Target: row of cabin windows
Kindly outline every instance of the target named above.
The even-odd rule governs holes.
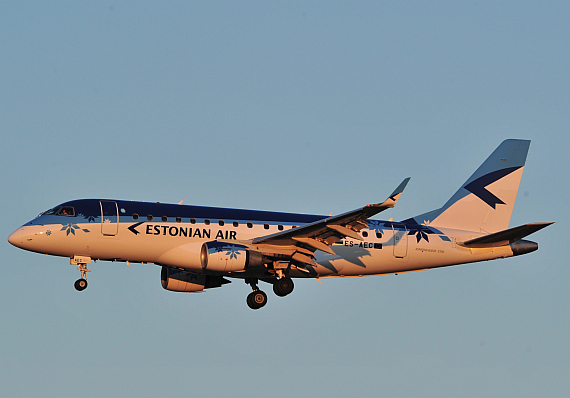
[[[153,221],[154,218],[153,215],[147,215],[147,221]],[[134,220],[138,220],[140,215],[134,213],[132,216]],[[168,216],[162,216],[161,219],[164,223],[168,221]],[[225,220],[219,220],[218,223],[221,227],[225,225]],[[253,228],[253,223],[247,221],[247,228]],[[197,222],[195,218],[190,218],[190,224],[194,224]],[[205,225],[210,225],[211,221],[209,219],[205,219],[204,222]],[[233,221],[232,225],[235,227],[239,227],[239,223],[237,221]],[[183,218],[180,217],[176,217],[176,222],[181,223]],[[270,225],[266,223],[264,225],[264,229],[269,229]],[[283,225],[278,225],[278,230],[282,230],[284,229]],[[297,228],[294,225],[293,228]]]
[[[138,220],[140,215],[134,213],[132,216],[134,220]],[[147,215],[147,221],[153,221],[153,215]],[[182,223],[182,217],[176,217],[176,223]],[[253,228],[253,223],[247,221],[247,228]],[[376,231],[376,238],[382,238],[382,233]],[[161,219],[163,222],[167,222],[168,220],[167,216],[162,216]],[[218,223],[220,226],[224,226],[225,224],[224,220],[219,220]],[[238,221],[233,221],[233,226],[238,228],[239,224]],[[211,221],[208,219],[204,220],[205,225],[210,225]],[[368,237],[368,232],[363,230],[362,235],[364,237]],[[190,221],[191,224],[195,224],[197,219],[191,218]],[[265,223],[264,225],[264,229],[268,229],[270,228],[269,224]],[[278,230],[282,230],[284,229],[283,225],[278,225]],[[294,225],[293,228],[297,228]]]
[[[362,236],[366,238],[367,236],[368,238],[368,233],[367,231],[363,231],[362,234]],[[376,232],[376,237],[378,238],[382,238],[382,233],[378,232]]]

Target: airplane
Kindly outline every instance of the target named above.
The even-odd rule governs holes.
[[[65,202],[46,211],[17,229],[7,238],[12,245],[29,251],[69,258],[72,265],[77,265],[82,277],[74,283],[79,292],[87,287],[88,264],[101,260],[161,265],[161,284],[164,289],[177,292],[200,292],[232,282],[226,278],[243,279],[253,290],[247,297],[247,305],[255,310],[267,305],[267,295],[258,287],[259,281],[271,284],[276,296],[286,296],[294,290],[293,278],[334,278],[394,274],[516,256],[538,250],[538,243],[522,239],[551,224],[547,221],[508,228],[530,144],[529,140],[508,139],[503,142],[441,208],[397,222],[372,219],[376,214],[395,206],[410,178],[405,178],[384,202],[369,205],[335,216],[312,215],[174,204],[153,203],[107,199],[84,199]]]

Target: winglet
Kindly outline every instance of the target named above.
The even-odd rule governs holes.
[[[389,197],[384,202],[380,204],[380,206],[385,207],[394,207],[394,206],[403,192],[408,183],[410,179],[410,177],[404,179]]]

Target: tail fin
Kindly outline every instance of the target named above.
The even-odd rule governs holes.
[[[508,228],[509,223],[516,197],[530,144],[530,140],[520,140],[510,139],[502,142],[497,148],[475,172],[447,202],[444,206],[439,209],[413,217],[410,221],[437,227],[449,228],[490,233],[497,232]]]

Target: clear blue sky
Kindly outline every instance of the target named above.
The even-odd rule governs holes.
[[[506,397],[566,397],[570,391],[569,282],[568,255],[562,237],[569,220],[568,199],[570,79],[570,3],[566,2],[224,2],[17,2],[3,2],[0,14],[0,158],[3,214],[0,277],[0,395],[9,397],[124,396],[261,396]],[[395,276],[297,282],[293,295],[281,299],[271,295],[264,309],[252,312],[244,301],[250,288],[240,281],[202,294],[178,294],[162,290],[158,266],[100,262],[93,265],[88,289],[80,294],[72,287],[79,274],[67,259],[44,256],[12,248],[6,239],[13,230],[42,211],[71,198],[101,197],[324,214],[341,212],[384,199],[404,177],[413,177],[397,207],[381,216],[403,219],[441,206],[504,138],[532,139],[511,226],[536,221],[558,222],[532,237],[541,244],[539,251],[523,257]]]

